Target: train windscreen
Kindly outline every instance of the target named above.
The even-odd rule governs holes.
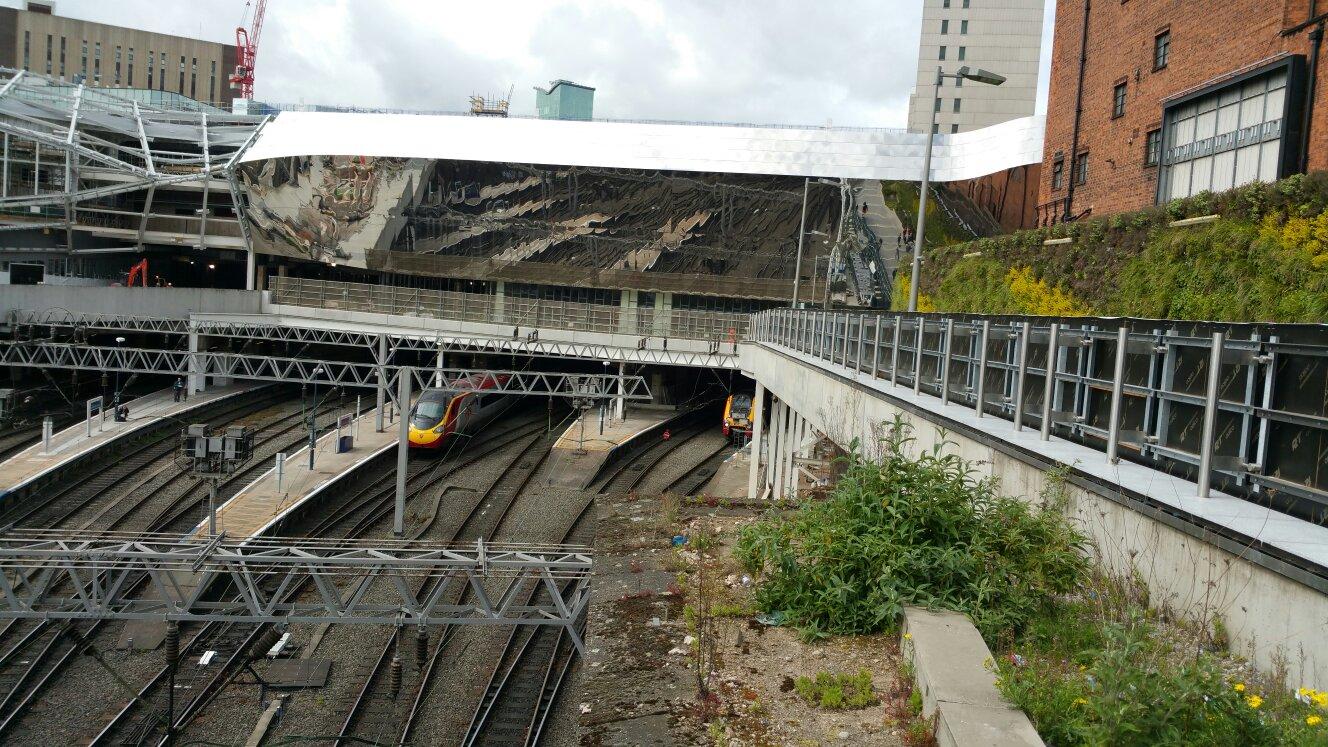
[[[752,406],[752,399],[751,395],[745,394],[734,394],[730,411],[730,417],[746,419],[750,417]]]
[[[439,425],[452,398],[452,394],[435,390],[428,390],[423,393],[417,402],[412,413],[411,422],[412,427],[422,431]]]

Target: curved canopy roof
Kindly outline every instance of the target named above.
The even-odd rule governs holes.
[[[285,111],[278,114],[240,159],[246,161],[308,155],[416,158],[654,170],[883,179],[917,179],[922,166],[926,135],[899,130],[776,127],[472,117],[436,115]],[[938,181],[962,180],[1041,161],[1045,118],[1027,117],[971,132],[937,136],[931,179]]]

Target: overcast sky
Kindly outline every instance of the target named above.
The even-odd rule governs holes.
[[[491,0],[484,2],[449,0],[270,0],[257,65],[256,98],[278,101],[453,110],[464,109],[471,93],[501,95],[514,85],[513,113],[534,113],[533,87],[561,77],[596,87],[596,117],[904,127],[915,75],[922,0]],[[245,11],[244,0],[56,0],[60,15],[230,43]],[[1054,0],[1049,0],[1043,52],[1043,102]],[[18,7],[21,0],[0,0],[0,4]]]

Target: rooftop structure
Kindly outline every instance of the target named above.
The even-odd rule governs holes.
[[[595,88],[559,79],[551,82],[549,89],[535,87],[538,117],[542,119],[589,120],[593,118],[593,101]]]
[[[940,134],[962,133],[1034,114],[1035,110],[1045,0],[986,0],[970,4],[970,0],[923,0],[923,15],[916,86],[910,102],[908,128],[911,132],[924,132],[929,128],[934,108],[937,116],[936,132]],[[970,84],[965,86],[963,80],[947,79],[938,91],[935,87],[937,66],[949,73],[964,65],[992,71],[1006,77],[1006,82],[998,87]]]

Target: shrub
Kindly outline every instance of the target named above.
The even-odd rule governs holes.
[[[997,494],[993,480],[975,478],[969,464],[939,447],[915,458],[906,453],[913,441],[898,421],[883,443],[881,462],[865,461],[855,450],[846,472],[826,501],[806,504],[790,517],[770,516],[741,530],[735,553],[748,569],[761,575],[755,598],[763,610],[780,612],[805,638],[895,630],[906,604],[955,610],[968,614],[983,633],[997,635],[1019,629],[1054,597],[1072,591],[1088,566],[1081,552],[1086,540],[1068,524],[1059,502],[1044,502],[1038,506]]]
[[[872,687],[871,674],[868,670],[862,668],[857,674],[833,673],[826,671],[819,671],[814,678],[801,676],[796,679],[794,685],[795,691],[809,704],[830,710],[843,710],[864,708],[876,702]]]

